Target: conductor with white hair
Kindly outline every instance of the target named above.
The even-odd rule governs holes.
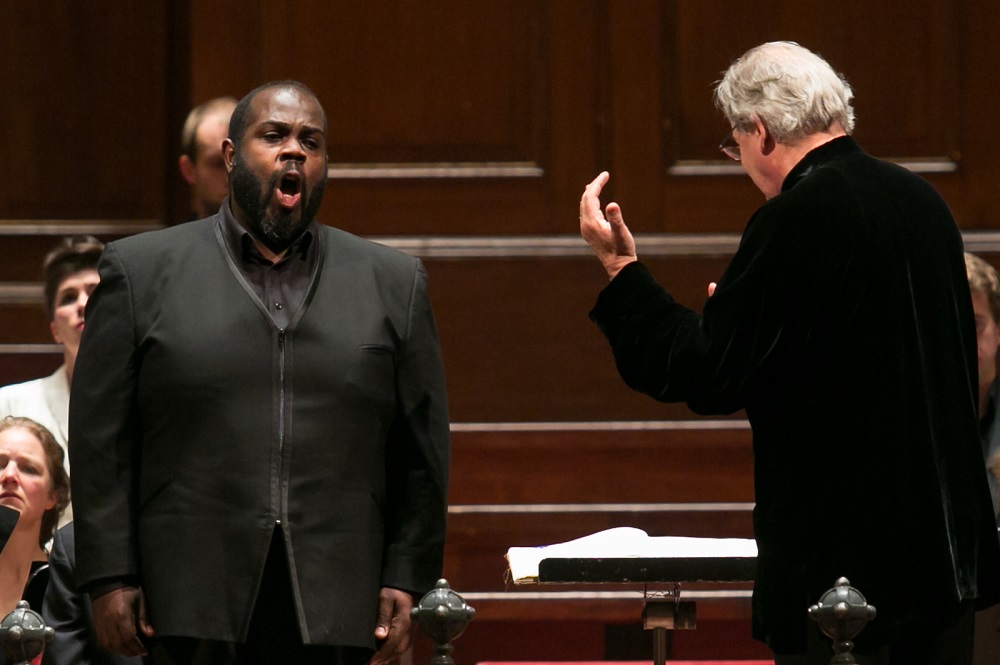
[[[920,176],[866,154],[851,136],[855,124],[851,87],[821,57],[796,44],[778,41],[749,50],[726,71],[714,97],[730,128],[720,149],[741,165],[767,200],[747,222],[738,250],[699,314],[676,302],[637,258],[636,245],[617,202],[602,208],[599,197],[610,176],[603,172],[587,186],[580,203],[581,232],[611,278],[590,314],[611,344],[620,374],[629,386],[664,402],[685,402],[699,414],[729,414],[744,409],[752,427],[755,464],[754,530],[759,552],[753,600],[753,635],[771,646],[777,665],[829,664],[831,644],[807,617],[807,608],[844,575],[879,612],[856,639],[855,653],[860,663],[971,663],[974,609],[1000,601],[1000,551],[977,431],[977,365],[976,332],[959,231],[942,197]]]

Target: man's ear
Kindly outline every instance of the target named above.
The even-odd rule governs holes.
[[[755,127],[760,149],[763,155],[768,155],[773,152],[777,144],[772,134],[767,126],[758,116],[754,116],[753,122]]]
[[[193,162],[188,155],[182,155],[179,159],[178,166],[183,179],[190,185],[193,185],[195,181],[195,167]]]
[[[235,159],[235,146],[229,138],[223,140],[222,148],[223,156],[227,172],[231,173]]]

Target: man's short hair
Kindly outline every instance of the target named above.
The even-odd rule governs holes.
[[[779,143],[792,144],[810,135],[826,131],[835,123],[839,123],[848,135],[853,131],[855,120],[852,104],[853,91],[843,76],[835,72],[823,58],[793,42],[770,42],[751,49],[730,66],[715,89],[715,103],[735,129],[748,130],[753,124],[754,118],[759,118]]]
[[[237,104],[230,119],[228,134],[229,139],[238,151],[250,121],[250,106],[257,95],[266,90],[275,89],[293,88],[305,95],[310,96],[318,102],[318,98],[309,87],[299,81],[291,80],[278,80],[266,83],[254,89],[245,95]],[[320,103],[320,108],[322,112],[323,126],[324,132],[326,128],[326,116],[325,111]]]
[[[992,317],[996,323],[1000,323],[1000,278],[996,269],[990,264],[976,255],[966,252],[964,256],[970,290],[986,295]]]
[[[189,112],[182,129],[180,150],[182,155],[189,157],[194,162],[197,158],[198,143],[197,138],[197,131],[205,118],[218,112],[225,111],[231,113],[237,104],[237,100],[229,95],[213,99],[198,105]]]
[[[59,287],[64,280],[73,275],[88,270],[96,270],[99,260],[104,248],[104,243],[89,235],[83,236],[66,237],[53,249],[46,256],[43,263],[44,283],[44,292],[48,316],[52,320],[55,308],[55,300]]]

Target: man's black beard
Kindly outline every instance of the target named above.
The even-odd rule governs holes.
[[[294,210],[283,210],[276,219],[267,213],[269,201],[283,174],[279,172],[272,175],[266,187],[244,164],[241,159],[235,159],[230,176],[230,188],[233,198],[241,210],[245,213],[250,232],[271,251],[277,254],[282,252],[292,245],[308,227],[314,218],[322,200],[326,182],[325,178],[316,183],[311,190],[306,188],[304,180],[301,195],[301,203],[302,215],[296,224],[293,218]]]

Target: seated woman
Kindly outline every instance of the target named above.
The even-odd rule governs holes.
[[[0,505],[15,510],[20,514],[12,533],[0,553],[0,620],[15,608],[24,595],[34,572],[46,565],[47,555],[43,545],[51,539],[60,515],[69,502],[69,480],[63,465],[63,450],[46,428],[27,418],[8,416],[0,420]],[[33,598],[27,598],[33,609],[40,612],[42,588],[32,588]]]

